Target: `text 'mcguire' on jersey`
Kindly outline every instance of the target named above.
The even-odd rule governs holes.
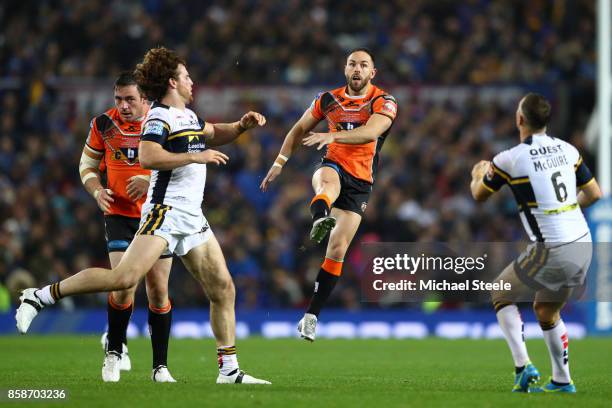
[[[534,134],[520,144],[495,156],[490,170],[483,179],[484,186],[492,192],[499,190],[505,183],[510,187],[519,207],[521,220],[526,231],[532,241],[559,243],[567,243],[572,242],[588,234],[589,230],[585,219],[577,201],[577,195],[579,188],[594,180],[593,176],[575,147],[565,141],[543,134]]]

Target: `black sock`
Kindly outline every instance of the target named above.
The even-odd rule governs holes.
[[[132,305],[129,306],[123,309],[119,309],[116,305],[111,304],[110,295],[107,306],[108,326],[109,326],[107,335],[108,345],[107,351],[114,351],[122,354],[122,345],[123,343],[127,344],[127,336],[126,338],[127,329],[132,312]]]
[[[559,386],[565,386],[571,384],[569,383],[563,383],[557,382],[551,379],[551,383],[554,385]]]
[[[312,201],[310,206],[310,210],[313,221],[326,216],[330,213],[330,208],[327,203],[323,198],[319,198],[319,196],[315,196],[315,197]]]
[[[321,309],[329,297],[339,278],[339,276],[333,275],[321,268],[316,279],[315,286],[315,291],[312,296],[310,304],[307,310],[307,313],[311,313],[318,317]]]
[[[515,367],[515,374],[519,374],[520,373],[525,369],[525,366],[520,366],[522,367]]]
[[[169,339],[172,316],[172,309],[170,308],[168,312],[161,314],[153,312],[149,307],[148,318],[149,330],[151,335],[151,339],[153,355],[153,369],[161,365],[167,366],[167,356]]]

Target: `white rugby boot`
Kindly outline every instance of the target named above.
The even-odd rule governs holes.
[[[120,375],[121,355],[114,351],[108,351],[105,356],[102,369],[102,378],[104,382],[118,382],[120,379]]]
[[[161,365],[157,367],[152,371],[151,379],[155,382],[163,382],[176,383],[177,381],[173,378],[168,369],[166,365]]]
[[[225,375],[219,374],[216,381],[217,384],[256,384],[271,385],[271,382],[262,379],[258,379],[247,374],[243,370],[237,369],[229,375]]]
[[[309,313],[305,313],[304,317],[300,321],[298,324],[298,331],[301,337],[307,341],[314,342],[316,337],[317,317],[313,314]]]
[[[120,369],[123,371],[131,371],[131,361],[128,352],[128,347],[124,342],[122,345],[121,362]],[[104,332],[100,340],[103,350],[106,352],[108,348],[108,333]]]
[[[37,288],[29,288],[22,291],[22,294],[19,299],[21,302],[16,312],[15,318],[16,320],[16,327],[21,334],[25,334],[28,330],[33,320],[44,307],[44,306],[35,294]]]

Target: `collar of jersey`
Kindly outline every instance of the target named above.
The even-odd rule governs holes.
[[[346,98],[354,100],[363,99],[367,97],[372,93],[374,89],[374,85],[370,84],[371,85],[371,89],[365,95],[361,95],[353,96],[349,95],[347,91],[348,87],[348,86],[345,87],[343,91],[344,95]]]
[[[545,133],[540,133],[536,134],[533,134],[527,137],[523,142],[524,143],[528,145],[531,145],[533,141],[533,137],[547,136],[547,134]]]

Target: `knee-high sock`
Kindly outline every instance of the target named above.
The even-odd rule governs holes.
[[[543,331],[544,339],[548,348],[552,366],[552,380],[557,383],[562,384],[567,384],[571,382],[569,367],[568,345],[569,341],[566,328],[563,320],[559,319],[556,323],[550,322],[539,322]]]
[[[314,290],[309,307],[306,312],[318,316],[322,307],[330,296],[342,272],[342,266],[343,262],[333,260],[329,258],[325,258],[315,282]]]
[[[108,346],[107,351],[114,351],[118,353],[122,353],[122,344],[127,344],[127,329],[133,308],[133,303],[123,304],[116,303],[113,298],[111,293],[108,297],[107,309],[108,323]]]
[[[153,357],[153,362],[152,367],[155,368],[161,365],[167,366],[167,359],[169,338],[172,319],[172,311],[171,302],[168,300],[168,304],[162,308],[156,308],[149,304],[148,321],[151,338]]]
[[[507,303],[499,303],[495,304],[497,320],[509,346],[514,361],[515,367],[520,368],[525,366],[529,361],[528,355],[523,332],[524,327],[518,308],[515,304]]]

